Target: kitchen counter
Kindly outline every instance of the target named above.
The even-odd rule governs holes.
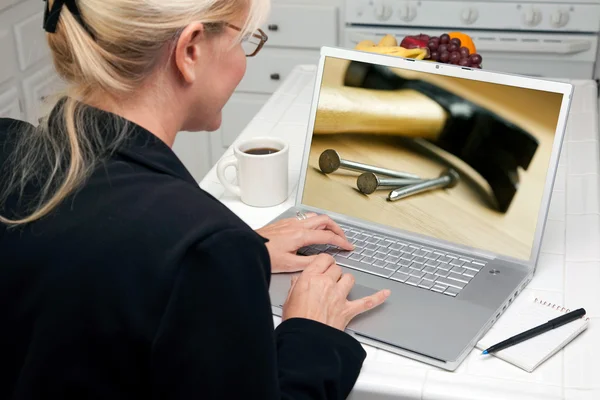
[[[576,80],[574,95],[549,213],[537,271],[532,281],[519,297],[536,297],[571,308],[585,307],[590,320],[589,328],[566,347],[530,374],[494,357],[482,358],[479,350],[474,350],[455,372],[449,372],[397,355],[365,345],[368,355],[350,399],[483,399],[600,400],[600,217],[599,182],[600,176],[598,142],[598,98],[596,81]],[[259,228],[288,208],[293,205],[299,176],[316,68],[310,65],[299,65],[294,70],[240,135],[238,139],[260,136],[273,136],[285,139],[290,145],[290,196],[284,204],[267,208],[255,208],[245,205],[235,196],[226,192],[219,182],[214,166],[200,183],[201,187],[217,198],[254,228]],[[231,146],[222,157],[234,154]],[[275,324],[279,323],[279,318],[274,316]]]

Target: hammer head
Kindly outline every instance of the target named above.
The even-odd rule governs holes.
[[[458,157],[468,164],[486,180],[492,189],[499,211],[503,212],[507,211],[518,189],[518,167],[527,170],[539,146],[538,140],[528,132],[491,111],[469,101],[436,85],[420,80],[405,79],[395,73],[388,67],[367,63],[352,61],[347,68],[343,83],[347,86],[381,90],[396,90],[409,89],[419,92],[437,102],[447,113],[446,125],[435,140],[428,140],[438,147]]]
[[[340,167],[341,163],[341,159],[336,151],[332,149],[327,149],[320,155],[319,160],[319,166],[322,172],[326,174],[331,173],[335,171]]]

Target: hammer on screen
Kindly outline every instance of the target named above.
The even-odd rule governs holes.
[[[539,144],[538,140],[528,132],[491,111],[429,82],[416,79],[405,79],[384,66],[352,61],[347,68],[343,87],[331,87],[323,86],[315,123],[315,134],[354,133],[387,134],[424,139],[466,162],[487,181],[494,195],[499,211],[507,211],[517,191],[519,183],[517,167],[527,170]],[[439,104],[441,109],[431,109],[430,99]],[[414,92],[424,95],[429,99],[424,98]]]

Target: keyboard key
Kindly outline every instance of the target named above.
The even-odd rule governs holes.
[[[400,259],[398,263],[401,266],[406,267],[411,266],[409,265],[413,262],[409,260]]]
[[[372,257],[376,254],[375,251],[369,250],[363,250],[363,251],[359,253],[367,257]]]
[[[412,261],[415,257],[413,255],[409,254],[404,254],[400,257],[403,259],[408,261]]]
[[[424,280],[427,280],[432,282],[436,280],[438,278],[433,274],[429,273],[425,273],[425,275],[423,277]]]
[[[476,272],[479,272],[481,268],[482,267],[472,264],[465,264],[464,263],[463,268]]]
[[[458,259],[455,259],[451,261],[448,263],[452,266],[459,266],[459,267],[463,265],[464,263],[465,262]]]
[[[395,242],[389,239],[384,239],[384,242],[382,243],[379,244],[381,245],[385,245],[383,246],[389,247],[393,244],[395,243]]]
[[[441,269],[445,271],[450,271],[451,267],[452,268],[449,264],[441,263],[440,264],[436,266],[438,267],[436,268]]]
[[[393,250],[399,250],[403,248],[404,246],[398,243],[394,243],[390,245],[389,248]]]
[[[400,260],[399,257],[389,256],[384,260],[387,262],[395,264]]]
[[[360,254],[356,253],[354,253],[350,255],[349,259],[352,260],[358,261],[362,259],[364,256]]]
[[[436,272],[437,268],[429,266],[425,266],[422,271],[427,273],[434,274]]]
[[[410,275],[411,269],[407,267],[402,267],[397,271],[404,273],[408,275]]]
[[[374,258],[370,257],[364,257],[364,258],[360,260],[363,263],[369,264],[373,264],[376,260]]]
[[[401,251],[406,254],[412,254],[415,250],[414,248],[410,247],[404,247],[399,251]]]
[[[439,255],[432,252],[431,252],[423,256],[427,259],[431,260],[435,260],[440,257],[439,256]]]
[[[452,273],[461,274],[462,274],[467,271],[465,268],[459,267],[454,267],[451,271]]]
[[[366,244],[364,248],[368,250],[376,251],[378,249],[378,245],[374,244]]]
[[[467,263],[469,263],[473,261],[473,259],[466,257],[459,257],[459,260],[463,261]]]
[[[382,254],[382,253],[377,252],[372,256],[375,258],[379,260],[384,260],[387,256],[386,254]]]
[[[405,282],[408,278],[409,280],[409,275],[406,274],[401,272],[397,272],[392,275],[391,275],[390,279],[395,280],[401,282]]]
[[[459,294],[460,290],[457,289],[452,287],[448,287],[448,289],[443,293],[453,297],[454,297]]]
[[[415,286],[417,286],[419,283],[420,282],[420,278],[414,277],[415,276],[410,276],[405,282],[408,284]]]
[[[419,249],[415,251],[411,254],[413,254],[418,257],[422,257],[426,255],[427,253],[427,252],[421,249]]]
[[[414,262],[418,263],[423,264],[427,262],[427,259],[426,259],[422,257],[418,257],[418,256],[414,258],[413,261]]]
[[[364,234],[359,234],[357,237],[358,240],[365,241],[370,237]]]
[[[449,275],[449,271],[448,271],[438,268],[434,274],[437,276],[444,277],[444,278],[448,276]]]
[[[366,264],[361,264],[363,263],[353,260],[348,259],[344,260],[340,260],[340,263],[346,267],[367,273],[387,278],[391,275],[391,271],[386,270],[382,268]]]
[[[428,266],[433,267],[437,267],[442,264],[438,261],[432,260],[428,260],[425,265]]]
[[[374,266],[382,268],[387,264],[385,261],[381,260],[375,260],[373,263]]]
[[[464,288],[464,284],[462,282],[454,281],[456,280],[451,280],[447,278],[440,278],[442,277],[438,278],[437,283],[448,286],[450,286],[454,287],[458,289],[462,289]]]
[[[415,263],[411,263],[409,267],[412,270],[416,270],[420,271],[425,267],[421,264]]]
[[[467,277],[463,277],[460,275],[453,274],[451,273],[447,278],[457,282],[459,282],[466,285],[466,284],[470,282],[465,278]]]
[[[476,272],[471,270],[465,270],[467,271],[463,273],[463,276],[466,276],[472,278],[475,276]]]
[[[326,250],[326,252],[327,254],[334,255],[338,254],[340,251],[339,249],[332,247],[331,247]]]
[[[374,237],[370,237],[366,239],[365,238],[365,242],[373,244],[377,244],[379,241],[380,240]]]
[[[453,259],[449,257],[444,255],[444,256],[438,258],[437,261],[441,262],[442,263],[448,263],[453,260]]]
[[[341,251],[336,255],[343,258],[348,258],[351,254],[355,254],[353,252],[349,251]]]
[[[366,244],[365,242],[357,239],[353,239],[352,238],[351,243],[354,244],[356,248],[365,248]]]
[[[413,277],[416,277],[421,278],[426,274],[421,271],[416,270],[412,270],[410,274],[409,275]]]
[[[434,281],[429,281],[424,279],[417,285],[420,287],[427,289],[431,289],[434,283],[432,282]]]
[[[447,288],[446,286],[442,286],[437,284],[434,284],[431,289],[431,290],[436,292],[443,293]]]
[[[480,262],[476,261],[472,261],[471,264],[472,264],[483,267],[484,265],[485,267],[485,263]]]
[[[389,255],[397,257],[400,257],[402,254],[403,253],[397,250],[393,250],[389,252]]]
[[[383,267],[387,270],[394,271],[398,270],[399,266],[397,264],[387,263],[385,267]]]
[[[387,254],[389,253],[389,249],[387,248],[378,246],[377,250],[375,250],[379,253],[388,255]]]
[[[304,254],[308,256],[315,255],[319,254],[319,251],[313,248],[308,248],[305,252]]]
[[[349,239],[353,238],[358,234],[355,232],[351,231],[349,232],[345,232],[346,238]]]

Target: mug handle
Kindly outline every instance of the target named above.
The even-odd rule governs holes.
[[[218,178],[223,186],[228,190],[237,196],[241,196],[241,191],[240,187],[231,183],[226,179],[225,174],[226,169],[233,166],[236,170],[236,176],[238,172],[238,159],[233,155],[223,159],[218,163],[217,168],[217,174]]]

